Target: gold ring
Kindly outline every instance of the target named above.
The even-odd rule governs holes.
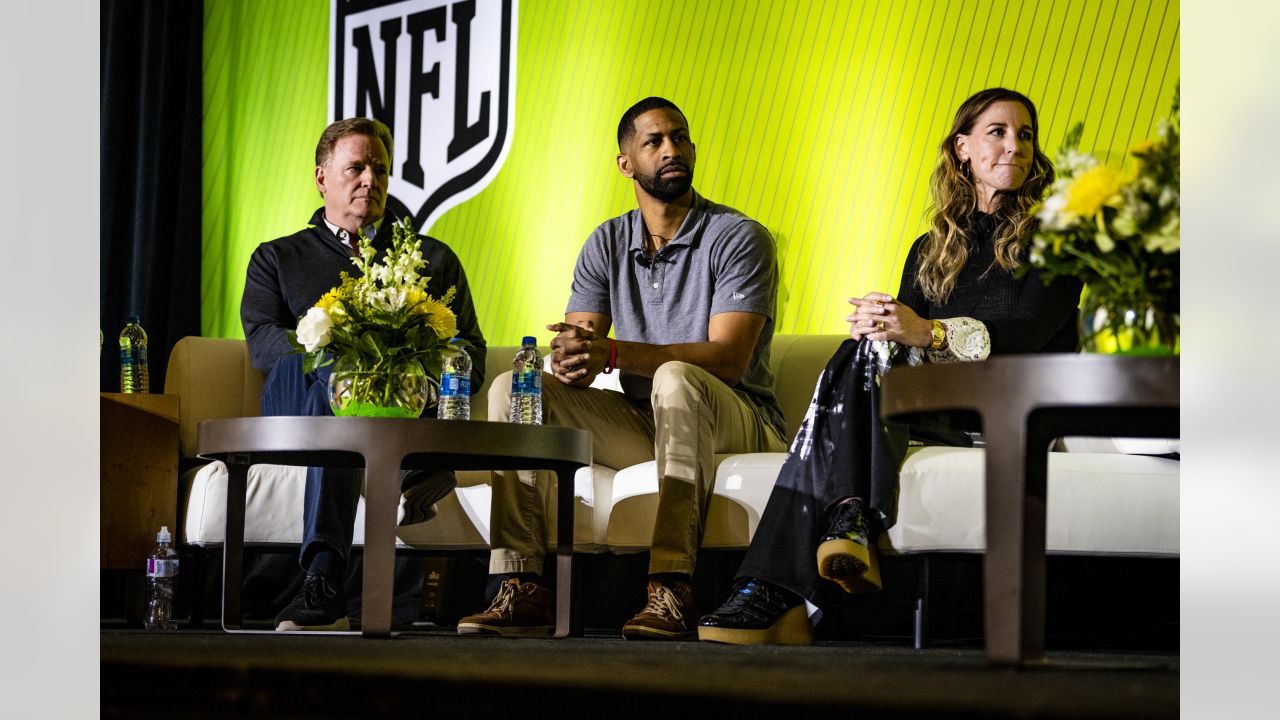
[[[879,321],[876,323],[877,331],[882,332],[885,330],[885,325],[884,321]]]

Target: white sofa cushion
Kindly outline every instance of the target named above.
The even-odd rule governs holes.
[[[397,528],[397,546],[450,550],[487,549],[489,538],[489,512],[492,494],[487,472],[460,472],[458,489],[437,504],[438,516],[429,522]],[[259,464],[251,467],[248,480],[245,528],[245,542],[249,544],[300,544],[302,537],[302,514],[305,486],[305,467]],[[227,473],[224,463],[212,462],[186,474],[190,489],[183,535],[187,543],[204,546],[221,545],[225,540]],[[596,486],[609,487],[613,472],[605,467],[579,469],[575,479],[575,549],[579,552],[600,552],[604,550],[604,520],[596,518],[592,501]],[[363,545],[365,499],[361,496],[357,506],[353,545]],[[549,528],[549,545],[554,530]]]
[[[716,460],[717,481],[707,517],[702,547],[735,549],[746,547],[754,533],[785,455],[781,453],[751,453],[736,455],[717,455]],[[609,549],[616,553],[626,553],[648,551],[656,515],[658,486],[655,461],[649,461],[618,471],[613,480],[612,511],[608,517],[606,539]]]
[[[1173,556],[1179,555],[1179,463],[1173,460],[1143,456],[1094,453],[1049,453],[1046,551],[1057,554]],[[985,549],[984,497],[984,450],[965,448],[927,447],[912,450],[901,472],[898,522],[886,533],[887,545],[902,554],[936,551],[980,551]]]
[[[1104,437],[1066,436],[1061,439],[1063,449],[1068,452],[1139,454],[1144,455],[1164,455],[1180,452],[1180,439]]]
[[[1179,552],[1179,462],[1167,459],[1141,456],[1092,453],[1050,453],[1046,550],[1058,554],[1177,556]],[[903,466],[897,523],[881,539],[882,550],[895,554],[930,552],[980,552],[985,549],[983,449],[929,447],[912,449]],[[709,510],[703,548],[745,548],[753,536],[785,456],[781,453],[755,453],[719,457],[716,486]],[[613,552],[636,552],[648,549],[656,512],[658,483],[653,461],[621,470],[614,478],[613,506],[605,539]]]

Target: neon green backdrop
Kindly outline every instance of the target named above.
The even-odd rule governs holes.
[[[1082,145],[1121,163],[1127,148],[1152,135],[1159,116],[1167,114],[1179,73],[1179,7],[1176,0],[999,1],[995,0],[908,0],[800,2],[785,0],[522,0],[519,9],[515,138],[504,167],[488,189],[445,214],[429,231],[455,248],[470,276],[482,327],[492,344],[512,344],[562,316],[576,251],[597,223],[635,207],[633,190],[614,168],[616,120],[631,103],[652,93],[670,98],[686,112],[698,150],[695,186],[705,196],[739,209],[766,224],[778,242],[782,286],[777,317],[779,333],[844,333],[847,296],[875,290],[896,292],[906,249],[925,226],[928,177],[956,106],[975,90],[999,84],[1026,92],[1041,108],[1042,143],[1051,156],[1073,121],[1086,122]],[[248,256],[257,244],[300,229],[320,202],[312,181],[314,143],[326,123],[328,0],[206,0],[205,60],[203,333],[210,336],[241,337],[238,308]]]

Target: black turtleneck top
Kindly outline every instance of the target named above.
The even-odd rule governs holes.
[[[977,211],[970,225],[971,244],[969,257],[949,298],[941,304],[929,303],[917,285],[916,276],[923,245],[928,236],[924,234],[913,243],[906,260],[897,299],[925,319],[968,317],[984,322],[989,334],[992,353],[1074,352],[1079,350],[1077,321],[1082,282],[1072,278],[1056,278],[1046,286],[1039,272],[1031,269],[1020,276],[995,264],[994,239],[996,220],[991,216]],[[1024,264],[1028,253],[1024,251],[1020,260]]]

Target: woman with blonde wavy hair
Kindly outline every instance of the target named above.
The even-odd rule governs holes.
[[[899,356],[912,363],[984,360],[991,353],[1072,352],[1078,349],[1076,319],[1081,283],[1059,278],[1047,286],[1036,271],[1014,272],[1025,263],[1036,218],[1030,211],[1054,181],[1053,165],[1039,148],[1039,128],[1035,105],[1024,95],[1002,87],[976,92],[961,105],[940,148],[940,158],[931,180],[930,228],[909,249],[897,297],[878,291],[851,300],[850,334],[819,379],[809,411],[794,440],[727,602],[699,621],[701,640],[739,644],[810,644],[812,637],[806,601],[812,602],[825,579],[849,593],[879,590],[881,583],[875,549],[875,537],[895,521],[898,473],[907,445],[905,434],[879,422],[877,373]]]

